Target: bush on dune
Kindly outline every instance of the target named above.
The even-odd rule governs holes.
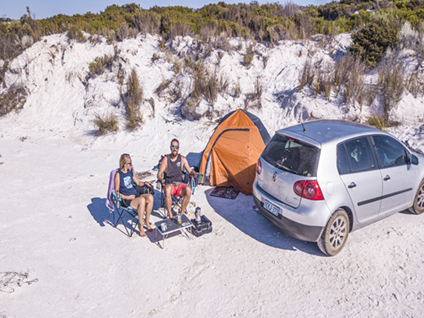
[[[127,123],[127,130],[132,131],[140,127],[143,122],[143,117],[140,111],[140,106],[143,100],[143,90],[140,83],[135,69],[133,69],[128,79],[127,86],[127,91],[124,97],[126,107]]]
[[[98,132],[97,134],[98,136],[106,134],[110,132],[112,133],[118,131],[118,122],[116,117],[114,114],[110,113],[111,114],[108,114],[103,117],[98,114],[95,114],[94,124],[98,127]]]
[[[13,111],[18,111],[22,109],[26,101],[27,92],[24,87],[20,86],[13,86],[0,96],[0,117],[5,115]]]

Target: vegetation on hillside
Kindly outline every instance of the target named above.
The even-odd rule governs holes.
[[[396,103],[405,89],[417,96],[422,92],[423,84],[412,75],[404,72],[395,60],[402,50],[413,49],[420,65],[424,58],[424,0],[393,1],[389,0],[364,1],[360,0],[340,0],[318,6],[301,7],[291,2],[260,4],[255,1],[248,4],[228,4],[221,2],[194,9],[179,6],[165,7],[156,6],[147,10],[133,3],[121,6],[113,5],[107,7],[104,12],[70,16],[60,15],[38,20],[34,19],[29,8],[20,20],[12,21],[6,18],[0,19],[0,82],[4,83],[4,75],[10,61],[43,36],[58,33],[65,33],[71,41],[98,43],[102,36],[110,43],[143,34],[156,34],[162,37],[162,50],[170,47],[177,36],[191,35],[200,44],[198,52],[206,57],[215,48],[229,50],[228,37],[236,37],[259,42],[267,46],[277,45],[280,40],[307,40],[319,34],[323,46],[331,42],[335,35],[344,32],[352,32],[353,44],[348,55],[336,61],[335,66],[305,64],[299,79],[299,89],[309,85],[313,90],[315,96],[321,94],[329,100],[333,94],[343,94],[346,104],[371,104],[377,94],[388,95],[384,99],[385,115]],[[166,81],[156,91],[157,96],[165,94],[183,99],[188,108],[194,108],[202,98],[212,105],[221,92],[227,92],[231,87],[224,77],[211,73],[203,67],[202,60],[176,60],[172,62],[176,77],[186,73],[193,78],[193,83],[187,96],[182,96],[179,86]],[[128,80],[128,92],[125,96],[127,111],[131,122],[128,128],[136,128],[142,121],[138,114],[138,101],[132,101],[131,89],[138,85],[133,75]],[[112,57],[104,56],[96,59],[89,67],[91,77],[100,76],[106,69],[111,69]],[[365,83],[362,79],[364,74],[378,66],[379,83]],[[246,101],[246,107],[260,107],[261,88],[258,81],[254,93],[248,94],[248,100],[258,95],[257,102]],[[244,55],[243,64],[249,68],[255,54],[250,46]],[[2,114],[20,107],[14,102],[12,106],[3,101],[0,105]],[[236,82],[232,88],[233,96],[239,96],[240,89]],[[265,66],[267,57],[262,57]]]

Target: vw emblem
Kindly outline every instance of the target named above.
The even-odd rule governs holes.
[[[276,182],[277,178],[277,174],[275,171],[272,177],[274,182]]]

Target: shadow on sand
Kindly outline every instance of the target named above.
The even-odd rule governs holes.
[[[118,215],[116,212],[110,213],[109,209],[106,206],[106,198],[93,197],[95,198],[91,198],[91,203],[86,207],[91,214],[94,220],[102,227],[106,225],[113,227],[115,227],[115,223],[118,222]],[[124,223],[130,233],[137,236],[139,235],[139,230],[133,217],[127,214],[126,214],[122,221],[117,224],[116,228],[123,234],[128,235],[122,225],[122,222]],[[155,189],[154,198],[154,204],[153,209],[151,215],[162,219],[164,214],[160,212],[161,204],[161,192]],[[146,233],[148,237],[152,243],[156,243],[162,239],[162,235],[159,233],[155,233],[156,229],[154,228],[152,232],[148,232],[145,226]],[[149,223],[153,224],[151,219]],[[173,234],[168,237],[174,236]],[[178,233],[174,234],[178,236]]]
[[[312,255],[320,256],[324,256],[319,250],[316,243],[306,242],[295,239],[287,235],[269,221],[258,212],[254,212],[254,203],[253,196],[240,193],[234,200],[210,196],[210,194],[214,188],[204,191],[209,204],[215,211],[218,214],[233,225],[239,230],[256,240],[266,245],[280,249],[289,250],[299,250]]]

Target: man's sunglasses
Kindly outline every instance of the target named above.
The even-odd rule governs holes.
[[[171,145],[171,149],[179,149],[179,146],[177,145]]]

